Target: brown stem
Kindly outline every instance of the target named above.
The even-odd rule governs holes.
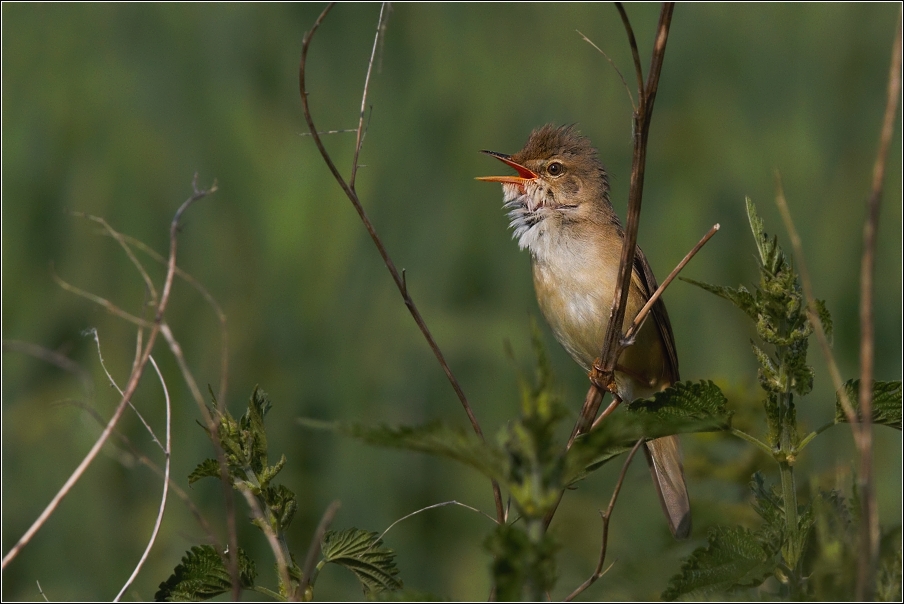
[[[864,600],[873,598],[875,568],[878,557],[879,535],[878,517],[873,476],[872,457],[872,392],[874,361],[874,324],[873,307],[876,237],[887,155],[893,130],[901,82],[901,11],[899,17],[890,66],[886,107],[879,145],[873,171],[872,189],[867,205],[867,218],[864,224],[860,290],[860,325],[861,329],[860,352],[860,386],[859,397],[861,416],[860,436],[861,444],[859,475],[861,502],[861,550],[858,560],[856,599]]]
[[[632,28],[623,7],[618,5],[635,58],[635,67],[638,78],[638,107],[633,116],[634,147],[630,185],[627,226],[620,260],[618,277],[601,354],[601,367],[603,375],[612,375],[620,350],[621,331],[629,290],[639,225],[644,179],[647,144],[654,102],[657,90],[674,4],[664,2],[661,11],[648,79],[645,88],[637,54],[637,47]],[[585,406],[582,410],[576,434],[587,432],[598,412],[602,397],[588,394]]]
[[[339,500],[334,500],[325,511],[311,539],[308,549],[302,573],[302,580],[299,586],[297,597],[298,601],[309,601],[310,599],[306,592],[310,588],[312,575],[316,564],[317,555],[326,532],[333,520],[341,504]]]
[[[633,344],[632,339],[639,331],[652,308],[655,303],[661,296],[669,285],[680,272],[699,251],[716,233],[720,228],[720,224],[715,224],[701,240],[686,255],[659,286],[636,316],[631,326],[624,336],[624,340],[627,346]]]
[[[452,372],[445,358],[408,291],[407,285],[403,276],[397,269],[364,209],[359,199],[353,184],[347,183],[340,173],[326,149],[313,121],[309,105],[305,78],[307,57],[311,41],[318,28],[334,5],[332,2],[324,10],[304,37],[299,68],[299,86],[304,115],[310,133],[325,163],[355,209],[374,243],[393,279],[402,297],[404,303],[435,356],[462,405],[476,434],[483,439],[484,435],[467,399],[457,379]],[[492,484],[498,522],[503,523],[505,518],[501,492],[497,482],[493,479]],[[355,153],[356,158],[363,138],[359,135]],[[362,106],[366,102],[366,85]],[[371,54],[371,65],[375,57]],[[377,36],[382,32],[379,26]],[[360,135],[362,122],[358,131]]]
[[[111,434],[134,394],[149,358],[160,329],[161,320],[168,303],[174,271],[177,245],[176,238],[179,220],[186,209],[195,201],[204,197],[212,191],[196,191],[194,195],[184,202],[177,211],[171,224],[170,235],[170,253],[165,283],[158,306],[156,320],[150,325],[147,340],[137,356],[123,395],[113,414],[99,437],[81,462],[35,521],[3,558],[2,564],[4,570],[46,522],[93,461]]]
[[[604,574],[603,569],[607,551],[609,525],[614,508],[616,502],[626,475],[627,470],[635,455],[645,439],[641,438],[636,443],[627,456],[615,487],[606,512],[600,512],[603,523],[603,527],[601,543],[601,549],[597,566],[593,574],[581,585],[566,597],[564,601],[571,601],[590,586]]]

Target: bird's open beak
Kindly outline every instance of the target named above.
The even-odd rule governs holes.
[[[477,180],[489,182],[498,182],[518,185],[522,187],[528,181],[536,179],[538,175],[529,169],[511,160],[511,156],[501,153],[486,150],[482,150],[481,152],[496,158],[517,171],[518,176],[492,176],[476,177]]]

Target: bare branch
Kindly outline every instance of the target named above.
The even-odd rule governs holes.
[[[628,95],[633,111],[637,112],[637,107],[630,89],[622,73],[612,59],[601,49],[585,35],[578,30],[575,31],[589,44],[604,56],[618,75],[621,80]]]
[[[221,354],[220,383],[217,395],[218,407],[222,412],[225,403],[228,378],[228,343],[227,318],[222,308],[209,291],[196,279],[190,274],[176,266],[175,271],[176,275],[195,288],[212,308],[218,318],[221,342]],[[108,235],[117,239],[124,247],[133,246],[143,251],[153,259],[165,266],[168,260],[142,241],[114,230],[104,222],[108,230]]]
[[[218,551],[222,551],[223,547],[219,543],[209,523],[188,495],[171,477],[168,486],[183,502],[206,534],[206,542],[215,546]],[[164,478],[164,470],[145,455],[128,438],[117,429],[113,433],[125,447],[122,451],[132,456],[136,461],[150,470],[160,477]],[[86,412],[102,426],[104,425],[104,420],[97,411],[90,406],[79,401],[70,400],[66,402]]]
[[[872,599],[874,594],[874,578],[879,548],[879,532],[878,513],[873,476],[872,453],[872,398],[874,359],[874,311],[873,306],[876,239],[887,154],[893,131],[901,85],[902,50],[901,19],[903,7],[899,15],[892,52],[885,112],[879,145],[873,171],[872,189],[867,204],[867,216],[863,231],[863,248],[860,277],[860,376],[859,405],[862,418],[860,427],[861,451],[858,477],[861,497],[861,551],[858,557],[858,572],[855,598],[861,600]]]
[[[374,542],[381,540],[392,528],[401,522],[416,515],[429,510],[450,505],[456,505],[480,514],[490,519],[491,521],[496,522],[496,519],[482,511],[473,507],[454,500],[453,500],[443,502],[430,505],[417,510],[398,519],[388,526]]]
[[[356,144],[353,159],[349,185],[354,190],[358,164],[359,155],[363,143],[364,125],[364,119],[366,108],[366,103],[370,78],[377,50],[381,39],[385,31],[383,24],[387,2],[382,2],[377,27],[377,31],[375,36],[371,55],[369,60],[363,88],[362,98],[356,138]]]
[[[334,500],[326,509],[311,539],[306,556],[302,576],[302,581],[299,587],[299,599],[303,600],[306,599],[306,591],[310,588],[312,575],[316,564],[317,555],[326,532],[331,524],[341,504],[338,500]]]
[[[262,531],[267,539],[276,560],[277,570],[281,580],[286,589],[289,590],[291,586],[291,580],[288,569],[288,565],[290,560],[287,550],[280,541],[254,495],[244,483],[236,483],[236,486],[245,498],[254,519],[257,520],[256,524]]]
[[[299,88],[305,119],[312,137],[325,163],[357,212],[389,271],[402,297],[403,301],[446,375],[447,379],[458,397],[475,433],[483,439],[483,432],[461,387],[408,291],[407,284],[393,262],[364,209],[357,195],[353,182],[347,184],[326,149],[314,123],[310,109],[306,84],[307,57],[312,39],[325,18],[334,5],[330,3],[324,10],[304,37],[299,68]],[[492,484],[498,520],[502,524],[505,516],[500,489],[496,481],[492,479]],[[376,38],[382,36],[382,28],[378,27]]]
[[[43,525],[91,464],[109,437],[131,398],[136,390],[145,366],[148,361],[159,331],[162,318],[168,303],[175,266],[177,242],[178,221],[190,204],[202,198],[215,189],[213,186],[210,191],[195,191],[194,195],[181,205],[175,215],[170,227],[170,253],[165,283],[157,309],[157,320],[150,326],[147,342],[138,354],[123,395],[113,414],[101,434],[85,457],[36,520],[3,558],[2,565],[4,570]],[[70,291],[81,291],[73,287]],[[142,325],[146,322],[139,320]],[[109,303],[111,307],[118,308]]]
[[[104,228],[106,233],[117,241],[120,245],[141,276],[150,295],[151,301],[151,305],[156,305],[158,296],[152,280],[140,261],[136,258],[130,247],[126,241],[124,236],[109,225],[105,219],[74,210],[71,214],[76,217],[82,218],[99,224]]]
[[[88,332],[92,335],[97,347],[98,359],[110,383],[122,397],[123,392],[110,373],[105,364],[102,354],[97,329],[93,328]],[[153,441],[159,446],[162,451],[166,451],[165,447],[160,441],[147,421],[129,399],[128,404],[150,435]],[[150,362],[154,363],[152,357]]]
[[[615,4],[623,23],[628,39],[632,54],[637,81],[639,96],[642,103],[643,91],[643,75],[637,42],[629,19],[621,2],[616,2]]]
[[[565,601],[571,601],[595,582],[604,574],[603,568],[607,552],[609,525],[614,508],[616,502],[626,475],[627,470],[637,451],[644,442],[645,439],[641,438],[635,444],[628,455],[625,461],[612,495],[606,512],[600,512],[603,523],[603,527],[601,548],[597,566],[593,574],[581,585],[565,598]]]
[[[715,224],[683,259],[660,285],[636,316],[632,324],[623,339],[627,345],[633,344],[633,338],[640,330],[644,322],[656,301],[660,298],[663,293],[668,286],[680,272],[699,251],[716,233],[720,228],[720,224]]]
[[[123,310],[113,303],[106,299],[81,289],[68,283],[57,275],[51,263],[51,276],[62,289],[71,293],[89,300],[103,307],[109,312],[131,323],[143,328],[151,328],[152,323],[131,314]]]
[[[163,491],[157,517],[148,544],[135,569],[113,601],[119,601],[126,590],[133,582],[145,562],[156,539],[161,525],[166,505],[170,478],[171,454],[171,424],[172,414],[170,398],[165,381],[154,359],[150,356],[149,361],[153,366],[164,392],[166,411],[166,440]]]
[[[843,380],[831,349],[824,327],[820,318],[814,293],[802,246],[802,242],[794,223],[784,193],[780,173],[776,170],[776,204],[781,215],[792,245],[796,266],[801,279],[802,288],[807,304],[807,311],[808,319],[814,327],[814,331],[827,364],[834,388],[839,397],[844,413],[851,428],[859,449],[860,434],[857,415],[847,395]]]

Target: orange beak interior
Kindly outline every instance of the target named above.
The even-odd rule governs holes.
[[[539,176],[529,169],[511,160],[511,156],[493,151],[482,150],[481,152],[496,158],[516,170],[519,176],[492,176],[476,177],[477,180],[489,182],[496,182],[513,184],[523,186],[525,182],[535,179]]]

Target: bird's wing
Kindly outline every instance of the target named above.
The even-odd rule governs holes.
[[[665,305],[660,296],[652,308],[651,313],[666,352],[667,368],[670,374],[670,383],[676,383],[679,379],[678,359],[673,331]],[[658,284],[649,263],[641,249],[637,246],[634,259],[634,269],[639,278],[642,285],[645,289],[644,295],[645,299],[649,299],[658,287]]]

